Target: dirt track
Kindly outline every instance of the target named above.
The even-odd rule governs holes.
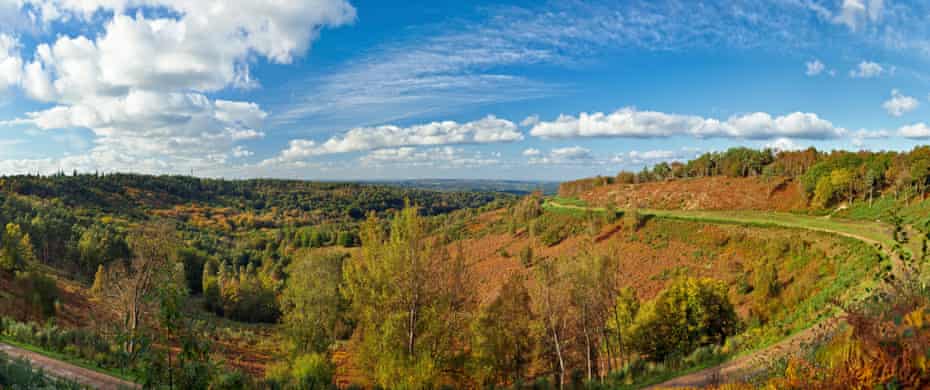
[[[53,377],[72,381],[92,388],[105,390],[128,389],[138,389],[141,387],[136,384],[95,371],[87,369],[47,357],[37,353],[25,350],[5,344],[0,343],[0,352],[4,353],[12,358],[21,358],[29,361],[34,366],[43,369],[45,373]]]

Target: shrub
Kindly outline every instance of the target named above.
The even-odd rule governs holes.
[[[12,360],[5,355],[0,354],[0,388],[23,389],[79,389],[82,387],[73,382],[53,379],[47,376],[39,369],[34,369],[29,362],[22,360]]]
[[[721,282],[710,279],[682,278],[672,283],[653,300],[646,303],[637,314],[632,330],[632,343],[635,349],[653,362],[663,361],[674,356],[683,357],[701,346],[714,345],[722,345],[727,336],[735,334],[738,327],[738,319],[733,306],[728,299],[726,286]]]
[[[20,288],[27,293],[27,298],[29,307],[36,311],[37,316],[41,318],[47,318],[55,315],[57,301],[59,296],[59,292],[55,280],[36,272],[18,272],[16,275],[16,281]]]
[[[291,370],[291,374],[294,380],[300,388],[309,389],[318,389],[329,388],[332,384],[333,369],[325,354],[312,353],[300,356],[294,360]]]

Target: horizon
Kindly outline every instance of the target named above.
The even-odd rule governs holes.
[[[441,178],[472,180],[561,181],[632,170],[738,146],[791,150],[813,146],[820,150],[906,151],[930,141],[930,74],[920,70],[930,64],[930,30],[920,16],[930,14],[930,5],[917,2],[846,0],[708,2],[688,7],[674,1],[490,2],[449,3],[415,2],[389,6],[372,0],[308,0],[284,6],[257,2],[230,3],[174,2],[17,0],[0,3],[0,174],[113,171],[147,174],[185,174],[193,170],[201,177],[266,178],[319,181],[418,180]]]

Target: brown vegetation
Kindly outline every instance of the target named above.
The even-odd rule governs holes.
[[[596,187],[577,194],[579,198],[595,205],[611,203],[620,209],[634,207],[649,209],[720,210],[764,210],[787,211],[805,208],[806,203],[799,183],[788,178],[762,177],[733,178],[723,176],[683,179],[635,184],[613,184]]]

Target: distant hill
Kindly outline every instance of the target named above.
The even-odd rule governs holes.
[[[417,186],[394,186],[374,183],[324,182],[267,179],[233,180],[209,179],[184,176],[156,176],[133,174],[91,174],[69,175],[60,174],[49,176],[0,176],[0,205],[12,195],[41,199],[65,206],[71,210],[93,210],[124,215],[143,216],[152,210],[169,209],[196,204],[200,207],[228,209],[236,213],[250,213],[266,215],[280,221],[299,221],[298,225],[310,225],[328,222],[362,219],[370,210],[379,213],[403,208],[406,200],[418,205],[425,216],[441,214],[464,208],[477,208],[497,200],[513,197],[501,191],[463,191],[453,188],[442,191],[432,190]],[[275,223],[274,226],[286,225],[290,223]]]
[[[384,181],[373,181],[369,183],[439,191],[498,192],[520,195],[528,194],[537,190],[542,190],[544,194],[549,195],[555,194],[558,190],[559,182],[551,181],[530,181],[508,180],[458,179],[412,179],[410,180]]]

